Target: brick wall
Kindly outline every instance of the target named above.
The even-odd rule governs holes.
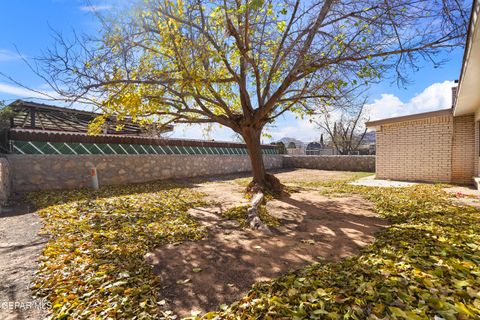
[[[480,150],[480,122],[475,120],[475,116],[474,119],[475,122],[474,125],[475,130],[474,133],[474,141],[475,145],[474,156],[474,176],[477,177],[479,176],[479,164],[480,156],[479,158]]]
[[[475,155],[476,145],[476,139],[474,115],[469,115],[465,116],[455,117],[454,118],[452,149],[452,173],[451,180],[453,183],[464,184],[471,184],[475,171],[475,165],[476,159]]]
[[[475,170],[475,152],[476,148],[474,115],[455,117],[444,114],[412,120],[381,125],[376,131],[377,142],[376,149],[376,178],[383,179],[471,184]]]
[[[368,156],[340,155],[336,156],[332,155],[310,156],[302,156],[295,155],[291,156],[284,156],[284,168],[302,168],[326,170],[351,171],[356,171],[375,172],[375,156]]]
[[[431,117],[382,125],[381,128],[377,128],[376,133],[376,177],[380,179],[408,180],[413,181],[442,182],[451,182],[452,149],[453,127],[453,115],[440,115]]]

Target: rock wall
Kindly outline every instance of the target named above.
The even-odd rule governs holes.
[[[10,165],[12,188],[14,192],[25,192],[38,190],[82,188],[91,186],[91,170],[92,164],[96,168],[100,186],[134,183],[167,179],[179,179],[183,178],[245,172],[250,171],[250,162],[248,156],[240,155],[7,155]],[[283,164],[282,155],[264,155],[266,169],[281,169]]]
[[[8,198],[10,194],[11,188],[10,169],[8,160],[5,158],[0,158],[0,206],[4,206],[7,202]]]
[[[242,155],[7,155],[0,159],[0,205],[5,202],[11,192],[24,192],[55,189],[70,189],[86,187],[91,187],[91,169],[93,165],[96,169],[100,186],[126,184],[168,179],[180,179],[184,178],[246,172],[250,170],[250,162],[248,156]],[[264,155],[266,169],[300,168],[347,171],[375,171],[375,156],[314,156]]]
[[[283,168],[301,168],[314,169],[327,170],[350,171],[354,171],[375,172],[375,156],[356,156],[340,155],[304,156],[297,155],[295,156],[284,156],[284,161]]]

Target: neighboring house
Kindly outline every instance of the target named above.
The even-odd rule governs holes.
[[[18,100],[8,106],[14,112],[8,111],[8,117],[7,126],[0,131],[0,154],[59,154],[70,155],[82,154],[86,155],[97,154],[134,154],[203,154],[222,155],[237,154],[246,155],[247,151],[245,144],[232,142],[225,142],[161,138],[159,134],[173,130],[173,126],[160,126],[144,128],[128,119],[119,122],[114,117],[107,120],[103,128],[103,133],[98,135],[87,135],[88,125],[98,114],[90,112]],[[262,145],[262,151],[266,154],[278,154],[277,148],[272,145]],[[117,131],[117,124],[122,126]]]
[[[288,137],[284,137],[279,140],[279,142],[282,142],[286,147],[287,154],[294,155],[304,155],[305,153],[305,144],[301,141],[297,139]]]
[[[306,155],[319,155],[324,147],[321,143],[317,142],[311,142],[307,144],[306,151]]]
[[[336,155],[339,153],[330,145],[326,145],[319,142],[315,142],[305,143],[297,139],[287,137],[283,137],[278,143],[283,143],[286,148],[286,153],[290,155]]]
[[[101,115],[97,113],[74,109],[20,100],[19,99],[7,106],[13,111],[14,115],[10,120],[9,128],[13,130],[47,131],[77,133],[87,133],[89,124],[92,120]],[[152,134],[149,131],[127,119],[123,121],[108,118],[105,123],[104,127],[103,134],[112,135],[145,136]],[[168,132],[173,130],[173,126],[168,126],[155,131],[160,133]],[[117,124],[123,125],[117,129]]]
[[[306,156],[307,155],[334,155],[338,154],[337,150],[333,148],[330,146],[322,144],[318,142],[312,142],[308,144],[307,145],[305,151]]]
[[[287,154],[292,155],[304,155],[305,153],[305,147],[301,144],[297,144],[293,142],[290,142],[287,146]]]
[[[376,177],[380,179],[387,179],[468,184],[474,183],[478,186],[479,173],[480,131],[479,125],[480,117],[480,28],[478,16],[480,12],[480,1],[474,0],[460,78],[458,87],[452,89],[452,108],[400,117],[368,122],[367,126],[376,130]]]

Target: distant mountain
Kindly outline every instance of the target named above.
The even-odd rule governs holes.
[[[365,134],[363,141],[364,144],[375,144],[376,142],[376,140],[375,131],[370,131]]]

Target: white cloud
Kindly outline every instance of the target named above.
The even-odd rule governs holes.
[[[376,120],[399,116],[444,109],[451,107],[452,99],[451,92],[451,88],[455,85],[453,81],[445,81],[440,83],[435,83],[429,86],[406,102],[404,102],[398,97],[392,94],[386,93],[382,94],[380,99],[376,99],[371,103],[366,105],[371,120]],[[279,125],[269,131],[272,136],[272,140],[276,141],[284,137],[290,137],[298,139],[304,142],[317,141],[319,138],[321,131],[316,124],[311,122],[308,118],[303,120],[290,117],[284,125]]]
[[[309,142],[318,140],[321,134],[321,131],[315,123],[311,121],[307,118],[303,119],[297,118],[299,119],[293,119],[288,121],[288,125],[279,125],[267,131],[272,136],[271,141],[277,141],[284,137],[289,137],[294,138],[300,140],[304,142]]]
[[[112,6],[110,5],[90,5],[86,6],[82,6],[81,5],[80,10],[87,12],[95,12],[108,10],[112,9]]]
[[[376,120],[431,111],[450,108],[452,104],[452,97],[451,88],[455,85],[453,81],[445,81],[440,83],[434,83],[406,102],[401,101],[401,99],[392,94],[382,94],[380,99],[376,99],[372,103],[367,105],[370,116],[370,120]]]
[[[45,99],[55,97],[59,97],[57,96],[59,95],[52,91],[40,89],[35,91],[39,91],[37,92],[29,90],[29,89],[4,83],[0,83],[0,93],[16,96],[20,98],[34,98]]]
[[[194,124],[190,125],[184,124],[175,125],[173,134],[170,136],[173,138],[196,139],[213,139],[217,141],[234,141],[236,137],[234,131],[227,127],[216,124],[206,125],[208,124]],[[209,126],[211,128],[209,131]]]
[[[4,62],[18,60],[22,58],[22,56],[16,52],[11,51],[6,49],[0,49],[0,62]]]
[[[272,138],[266,137],[262,138],[262,143],[269,143],[272,141],[277,141],[284,137],[292,137],[300,140],[306,142],[314,141],[319,139],[321,132],[314,123],[310,123],[308,119],[288,119],[288,125],[280,125],[263,131],[269,134]],[[210,125],[202,124],[195,124],[191,125],[179,124],[175,126],[173,134],[169,137],[175,138],[194,139],[213,139],[217,141],[238,141],[238,136],[230,128],[216,124],[211,124],[212,130],[206,130]]]

